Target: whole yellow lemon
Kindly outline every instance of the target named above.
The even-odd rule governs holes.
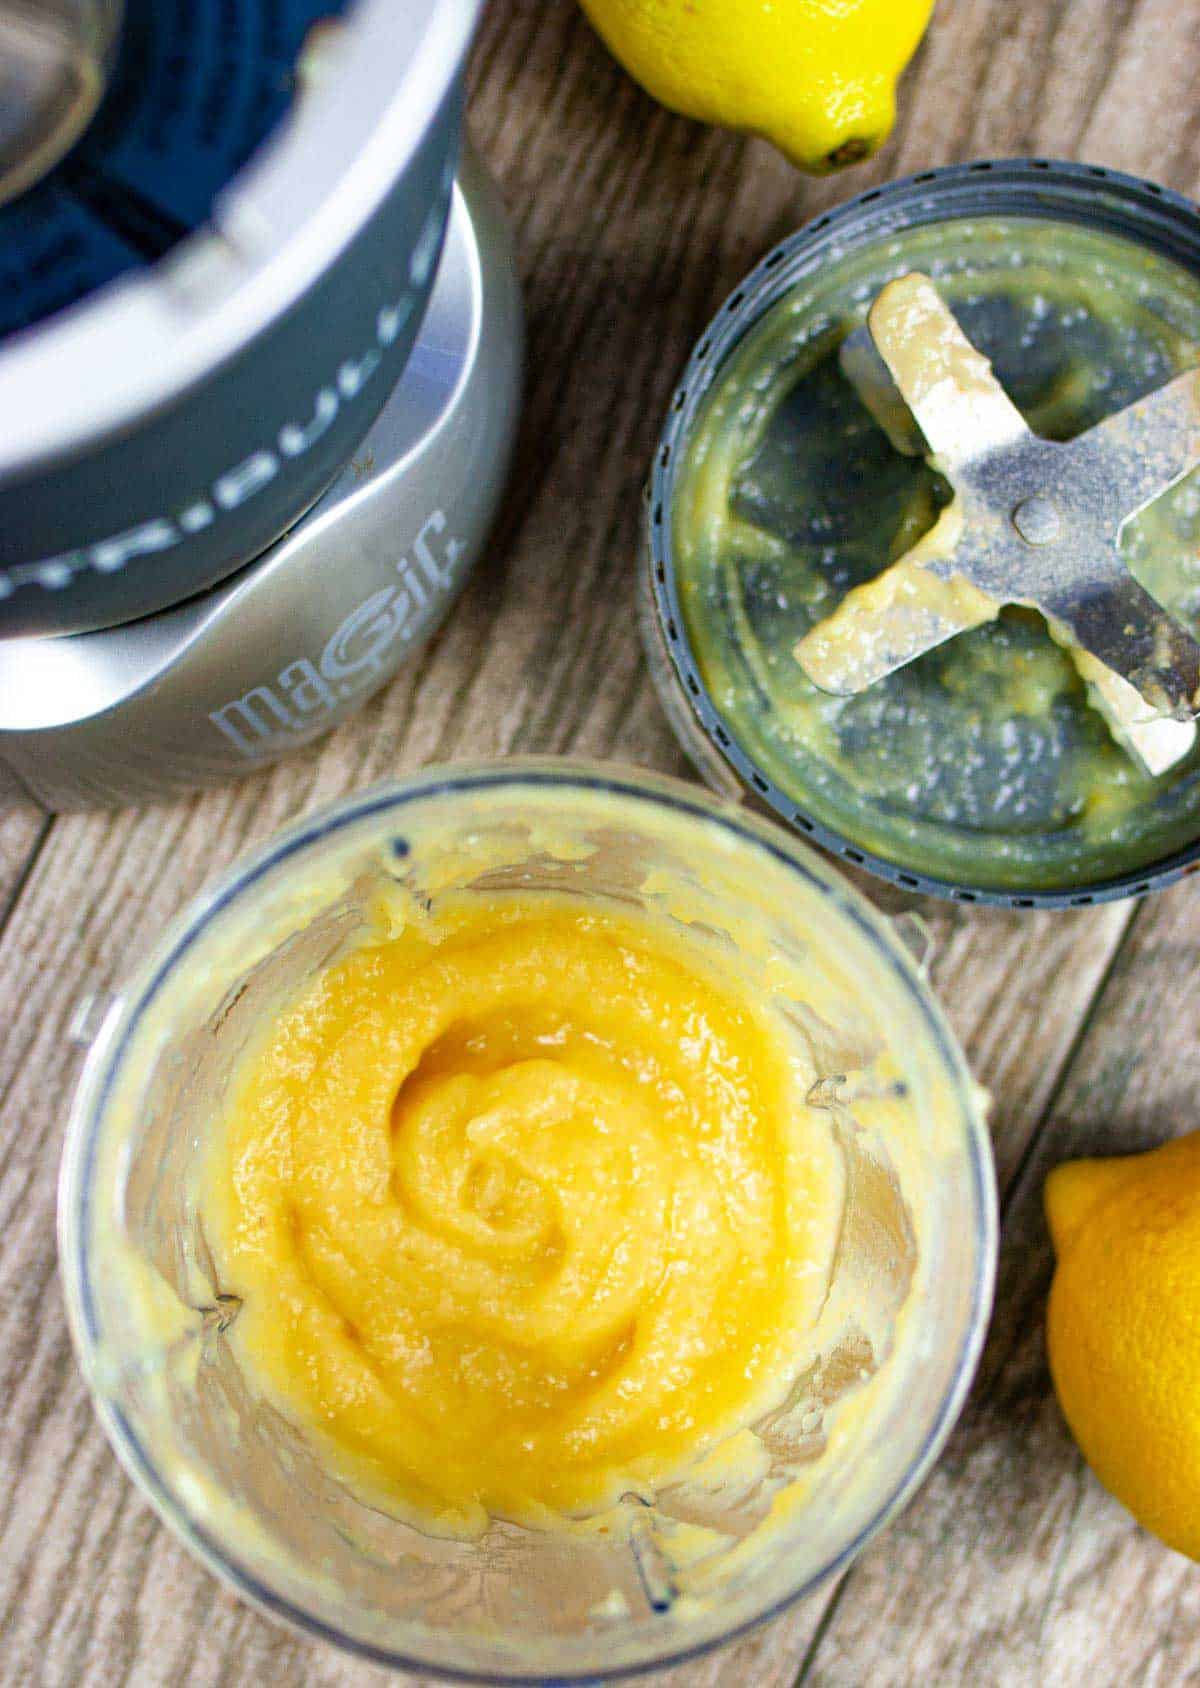
[[[1057,1262],[1048,1308],[1047,1333],[1051,1373],[1062,1410],[1086,1460],[1102,1482],[1144,1526],[1180,1552],[1200,1560],[1200,1135],[1198,1131],[1147,1153],[1119,1159],[1078,1161],[1058,1167],[1046,1180],[1045,1205]]]
[[[895,83],[919,42],[932,10],[933,0],[582,0],[586,11],[616,57],[653,96],[683,115],[764,136],[804,169],[821,172],[863,159],[878,148],[890,131],[895,118]]]

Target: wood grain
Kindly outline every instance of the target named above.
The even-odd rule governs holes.
[[[1141,908],[1013,1194],[1006,1217],[996,1313],[975,1396],[934,1477],[889,1536],[852,1574],[804,1678],[805,1684],[985,1681],[989,1683],[1076,1682],[1089,1661],[1094,1683],[1175,1683],[1200,1678],[1200,1597],[1193,1565],[1147,1536],[1087,1472],[1054,1403],[1044,1352],[1043,1321],[1052,1257],[1040,1202],[1045,1173],[1058,1161],[1082,1154],[1131,1152],[1194,1128],[1200,1044],[1200,909],[1195,885],[1183,884]]]
[[[1200,940],[1196,893],[1185,886],[1141,910],[1127,953],[1113,974],[1067,1081],[1067,1096],[1086,1083],[1089,1064],[1107,1061],[1109,1090],[1098,1116],[1083,1120],[1073,1146],[1061,1141],[1058,1106],[1052,1109],[1004,1225],[1001,1290],[980,1386],[934,1477],[896,1528],[850,1572],[802,1679],[806,1683],[941,1681],[1074,1682],[1089,1664],[1092,1682],[1178,1681],[1200,1670],[1200,1628],[1175,1611],[1181,1597],[1153,1592],[1181,1586],[1181,1560],[1137,1532],[1126,1514],[1084,1476],[1055,1409],[1039,1347],[1049,1260],[1040,1215],[1040,1176],[1055,1157],[1103,1149],[1139,1127],[1112,1107],[1125,1068],[1164,1063],[1152,1019],[1164,1016],[1172,1048],[1194,1064],[1194,1025],[1178,1016],[1180,983],[1137,962],[1150,934],[1167,922],[1187,954]],[[1178,4],[1096,4],[1034,8],[1049,36],[1024,42],[1031,64],[1043,66],[1043,95],[1030,108],[1030,151],[1066,152],[1151,175],[1193,195],[1200,186],[1200,29]],[[1046,1627],[1064,1578],[1079,1560],[1084,1597],[1063,1610],[1053,1633]],[[1104,1571],[1115,1572],[1130,1595],[1120,1611],[1104,1597]],[[1020,1347],[997,1377],[996,1355],[1012,1346],[1016,1318],[1024,1318]],[[957,10],[980,26],[990,8],[963,0]],[[1045,113],[1043,97],[1076,128],[1069,138]],[[1002,1184],[1018,1162],[1002,1149],[998,1158]],[[1169,1651],[1159,1639],[1160,1623],[1173,1629]],[[1012,1051],[1017,1081],[1024,1068],[1019,1052]],[[1128,1645],[1113,1651],[1118,1628]],[[1137,1019],[1129,993],[1144,1004]],[[1053,1006],[1054,987],[1038,1001]],[[1126,1585],[1128,1557],[1138,1562]]]
[[[49,820],[18,792],[7,795],[0,789],[0,928],[7,919],[33,857],[49,833]]]
[[[8,919],[32,861],[49,834],[50,820],[29,798],[17,779],[4,764],[0,762],[0,931]]]
[[[682,759],[653,699],[634,633],[633,584],[640,486],[675,374],[710,313],[767,245],[821,207],[892,174],[981,152],[1085,152],[1186,186],[1196,178],[1195,97],[1200,0],[1161,5],[1104,0],[946,0],[905,90],[898,134],[870,167],[832,183],[800,179],[770,148],[673,119],[640,94],[603,52],[572,0],[495,0],[476,49],[473,127],[503,184],[518,234],[530,321],[529,387],[516,472],[494,543],[472,587],[437,641],[344,731],[263,777],[149,812],[63,818],[47,831],[31,812],[0,823],[0,1153],[0,1682],[355,1685],[396,1680],[270,1626],[198,1569],[132,1492],[94,1421],[69,1348],[55,1277],[53,1218],[57,1160],[78,1058],[65,1043],[76,1002],[115,987],[177,909],[250,842],[327,797],[431,760],[530,750],[577,751],[682,771]],[[1090,1143],[1085,1078],[1117,1063],[1105,1094],[1115,1129],[1152,1132],[1162,1120],[1139,1112],[1152,1077],[1120,1079],[1120,1062],[1154,1064],[1165,1000],[1146,941],[1156,930],[1194,968],[1200,932],[1184,888],[1141,918],[1110,976],[1131,912],[1122,905],[1057,918],[925,907],[935,942],[933,978],[982,1080],[995,1092],[994,1137],[1004,1182],[1020,1174],[999,1317],[977,1401],[927,1490],[830,1604],[826,1593],[730,1650],[661,1678],[661,1688],[785,1688],[811,1647],[811,1679],[990,1681],[1014,1625],[1014,1680],[1097,1681],[1083,1669],[1110,1620],[1104,1585],[1118,1554],[1140,1567],[1120,1598],[1126,1623],[1154,1600],[1158,1682],[1194,1667],[1195,1599],[1171,1557],[1135,1535],[1073,1465],[1046,1391],[1038,1346],[1044,1273],[1034,1183],[1062,1121]],[[1147,1657],[1148,1618],[1121,1657]]]

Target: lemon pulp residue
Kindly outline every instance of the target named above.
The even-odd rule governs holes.
[[[839,368],[839,349],[887,283],[915,270],[928,274],[1035,433],[1068,441],[1200,361],[1200,278],[1166,257],[1107,233],[1033,216],[948,220],[842,246],[769,306],[733,348],[701,399],[681,454],[671,514],[671,542],[679,606],[690,652],[729,737],[790,802],[859,846],[914,872],[1007,889],[1081,886],[1147,867],[1193,841],[1200,826],[1200,747],[1157,779],[1145,772],[1113,738],[1074,662],[1036,612],[1012,607],[849,698],[821,693],[795,659],[795,648],[856,588],[876,579],[944,516],[950,489],[929,464],[897,453]],[[1194,471],[1125,527],[1122,547],[1136,577],[1190,631],[1200,630],[1200,471]]]
[[[647,1497],[779,1403],[805,1363],[829,1278],[842,1208],[842,1166],[822,1115],[803,1100],[812,1076],[784,1024],[678,929],[650,915],[596,913],[571,900],[474,897],[332,964],[264,1030],[243,1057],[204,1168],[197,1200],[222,1291],[242,1300],[228,1336],[246,1375],[369,1497],[443,1534],[474,1536],[495,1516],[541,1525],[600,1512],[630,1492]]]

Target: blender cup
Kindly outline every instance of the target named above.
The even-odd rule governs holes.
[[[380,1663],[503,1683],[606,1679],[684,1659],[771,1615],[847,1564],[928,1472],[965,1398],[990,1310],[996,1243],[994,1174],[979,1092],[916,964],[890,925],[806,847],[775,826],[676,781],[604,766],[546,760],[428,771],[308,817],[236,868],[179,918],[106,1014],[72,1109],[58,1214],[65,1289],[77,1350],[107,1433],[139,1487],[200,1559],[268,1613]],[[606,1530],[525,1528],[495,1519],[479,1541],[441,1539],[390,1516],[343,1484],[275,1405],[257,1396],[229,1339],[241,1304],[218,1278],[193,1198],[194,1174],[240,1053],[271,1011],[372,928],[382,896],[394,883],[436,908],[439,895],[566,894],[599,909],[644,909],[679,925],[782,1015],[845,1168],[840,1227],[813,1353],[775,1409],[752,1427],[759,1456],[751,1469],[709,1462],[657,1492],[653,1505],[629,1495]]]

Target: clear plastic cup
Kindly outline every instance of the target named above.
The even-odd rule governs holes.
[[[844,1568],[927,1474],[961,1406],[979,1353],[991,1299],[996,1245],[995,1189],[981,1098],[935,1000],[898,933],[820,858],[773,825],[679,782],[613,767],[554,761],[431,770],[391,787],[364,793],[302,821],[234,869],[172,925],[108,1012],[91,1051],[70,1120],[60,1189],[60,1246],[66,1296],[79,1359],[116,1452],[165,1520],[207,1565],[270,1614],[385,1664],[498,1682],[594,1680],[667,1665],[730,1638]],[[753,1480],[683,1482],[621,1510],[622,1527],[605,1538],[496,1523],[475,1543],[434,1538],[372,1507],[331,1475],[297,1429],[244,1379],[226,1335],[237,1306],[218,1281],[191,1195],[191,1178],[240,1050],[260,1019],[355,938],[384,877],[429,897],[476,886],[490,897],[564,890],[599,905],[651,907],[757,983],[792,1027],[811,1061],[812,1091],[846,1163],[845,1197],[826,1305],[841,1310],[785,1402],[754,1428],[765,1454]]]

